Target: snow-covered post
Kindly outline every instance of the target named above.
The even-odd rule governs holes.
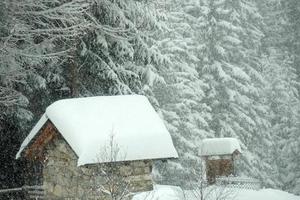
[[[232,159],[235,154],[239,154],[241,151],[238,141],[234,138],[214,138],[212,139],[207,139],[203,140],[200,148],[200,152],[201,157],[191,168],[193,169],[190,175],[187,180],[190,184],[190,186],[196,199],[203,200],[209,199],[212,200],[217,199],[215,200],[229,199],[227,198],[233,199],[235,193],[233,189],[228,186],[228,184],[224,184],[218,185],[214,184],[217,176],[226,176],[227,174],[220,173],[220,167],[225,167],[216,162],[210,162],[213,156],[218,157],[218,155],[225,155],[231,159]],[[227,172],[226,169],[222,171]]]

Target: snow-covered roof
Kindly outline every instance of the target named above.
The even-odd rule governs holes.
[[[38,122],[24,141],[21,146],[15,158],[19,158],[22,152],[39,131],[48,119],[53,123],[60,133],[78,156],[78,165],[90,164],[109,161],[101,157],[100,153],[106,150],[112,134],[114,135],[114,142],[120,149],[117,158],[113,161],[123,161],[153,159],[177,158],[178,154],[173,144],[171,137],[162,120],[155,111],[146,97],[139,95],[124,95],[120,96],[104,96],[79,98],[60,100],[52,104],[47,108],[45,113]]]
[[[226,155],[231,154],[236,150],[241,153],[241,148],[239,142],[236,138],[212,138],[210,139],[206,139],[202,140],[201,148],[201,152],[200,152],[202,156],[223,155]]]

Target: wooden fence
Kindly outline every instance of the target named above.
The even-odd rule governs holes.
[[[44,191],[43,186],[37,185],[33,186],[25,186],[16,188],[2,189],[0,191],[0,199],[15,200],[39,200],[44,199]]]

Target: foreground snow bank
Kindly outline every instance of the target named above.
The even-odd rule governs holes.
[[[292,194],[283,191],[272,189],[263,189],[256,191],[257,190],[237,189],[238,188],[228,189],[231,191],[224,191],[224,189],[216,188],[217,189],[211,190],[207,196],[206,200],[214,200],[218,199],[218,194],[224,193],[228,193],[226,200],[284,200],[300,200],[300,196],[296,196]],[[146,192],[140,193],[134,196],[132,200],[199,200],[195,196],[193,191],[184,191],[179,187],[163,185],[156,185],[153,192]]]
[[[239,192],[237,200],[300,200],[300,196],[297,196],[283,191],[272,189],[263,189],[258,191],[252,190],[242,190]]]
[[[164,185],[156,185],[154,188],[154,190],[150,192],[143,192],[134,196],[132,200],[180,200],[184,199],[184,197],[183,192],[180,187]]]

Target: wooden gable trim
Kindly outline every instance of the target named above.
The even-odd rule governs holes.
[[[241,152],[237,149],[231,154],[237,156],[241,154]]]
[[[50,120],[48,120],[43,128],[43,129],[40,130],[40,133],[38,133],[37,137],[34,138],[32,143],[26,149],[24,153],[25,158],[32,160],[44,160],[44,150],[47,144],[48,144],[59,135],[59,132]]]

